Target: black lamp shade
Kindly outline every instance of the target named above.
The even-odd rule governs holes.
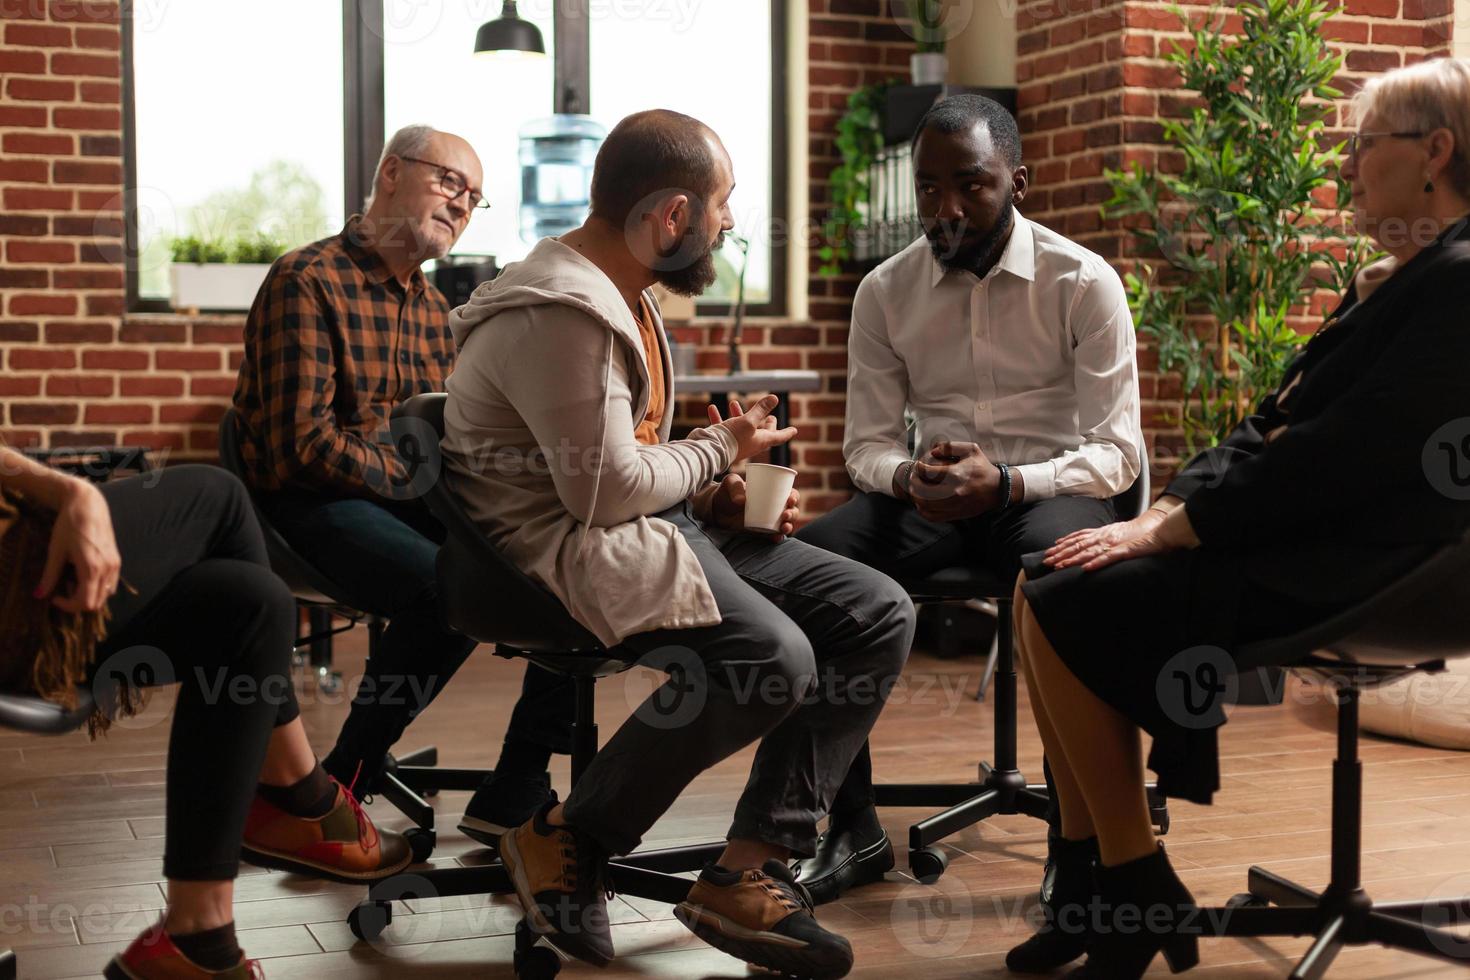
[[[517,13],[515,0],[506,0],[500,17],[482,24],[478,30],[474,49],[476,53],[500,51],[520,51],[530,53],[545,54],[545,47],[540,30],[533,24],[520,18]]]

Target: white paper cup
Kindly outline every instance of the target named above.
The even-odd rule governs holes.
[[[795,470],[778,465],[759,463],[748,463],[745,474],[747,497],[745,512],[745,526],[748,530],[779,534],[782,513],[785,509],[797,475]]]

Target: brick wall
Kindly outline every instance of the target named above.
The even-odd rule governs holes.
[[[155,354],[147,345],[123,344],[122,183],[120,28],[117,3],[82,0],[0,0],[0,206],[0,351],[5,356],[0,390],[5,438],[17,443],[58,445],[95,439],[108,442],[154,428],[159,409],[153,395],[138,390],[152,383],[121,366],[150,367]]]
[[[19,444],[140,443],[168,450],[172,458],[213,458],[215,425],[232,389],[242,318],[124,314],[119,26],[117,0],[0,0],[0,341],[0,435]],[[1106,195],[1101,169],[1138,159],[1152,165],[1164,160],[1157,116],[1177,109],[1173,74],[1159,57],[1169,36],[1182,36],[1167,3],[1133,0],[1021,0],[1017,8],[1020,119],[1034,184],[1025,212],[1124,265],[1125,240],[1097,217],[1097,205]],[[818,277],[814,257],[808,271],[809,317],[804,321],[750,319],[743,335],[748,367],[809,368],[823,374],[823,391],[793,398],[793,421],[802,429],[795,455],[809,515],[819,514],[844,499],[850,488],[841,460],[848,314],[859,274]],[[889,16],[887,0],[809,0],[808,40],[810,224],[819,226],[828,207],[826,177],[837,161],[834,127],[855,85],[906,76],[911,40]],[[1347,12],[1332,23],[1333,38],[1348,54],[1340,87],[1349,90],[1362,75],[1450,49],[1453,0],[1347,0]],[[1171,391],[1157,376],[1151,351],[1141,352],[1146,419],[1152,444],[1176,437],[1161,424]],[[675,330],[676,339],[701,345],[701,366],[722,367],[725,323],[713,321]],[[691,423],[703,419],[702,406],[681,399],[681,416]]]
[[[1147,168],[1179,166],[1163,142],[1160,118],[1183,113],[1177,73],[1163,58],[1175,41],[1187,39],[1170,3],[1114,0],[1026,0],[1018,6],[1018,116],[1033,181],[1026,214],[1074,238],[1113,261],[1121,271],[1133,267],[1132,245],[1116,222],[1102,222],[1097,207],[1110,195],[1101,174],[1104,168],[1126,166],[1137,160]],[[1417,60],[1449,53],[1453,34],[1453,0],[1344,0],[1344,10],[1327,23],[1327,36],[1346,59],[1335,86],[1351,97],[1364,77]],[[1177,411],[1178,385],[1174,378],[1160,378],[1152,350],[1139,351],[1146,436],[1154,452],[1156,477],[1167,476],[1175,461],[1183,436],[1166,423],[1166,416]],[[1340,105],[1328,119],[1333,141],[1347,134]],[[1210,8],[1203,0],[1182,0],[1196,18],[1207,17]],[[1224,21],[1224,30],[1239,30],[1240,17],[1231,14]],[[1318,321],[1307,317],[1304,328]]]

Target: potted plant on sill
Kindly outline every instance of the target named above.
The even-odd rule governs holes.
[[[275,259],[286,251],[285,246],[263,234],[258,234],[254,239],[241,238],[229,243],[207,240],[192,236],[174,238],[170,244],[172,263],[170,267],[171,302],[174,309],[248,310]]]
[[[946,39],[944,28],[944,0],[908,0],[908,10],[917,50],[910,55],[911,82],[915,85],[945,84],[947,76],[948,65],[945,50]]]

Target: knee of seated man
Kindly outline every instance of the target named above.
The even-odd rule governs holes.
[[[810,640],[796,624],[785,616],[763,623],[752,640],[751,648],[766,651],[767,658],[753,665],[754,671],[747,680],[751,707],[765,707],[779,713],[790,712],[810,693],[817,681],[815,655]]]

